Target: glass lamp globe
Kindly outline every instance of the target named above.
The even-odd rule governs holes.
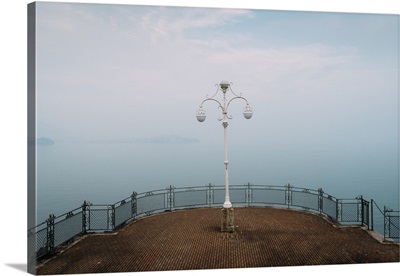
[[[201,122],[205,121],[206,117],[205,112],[201,107],[197,110],[196,116],[198,121]]]
[[[223,92],[225,93],[229,87],[230,86],[229,82],[224,80],[225,81],[221,81],[220,86]]]
[[[252,116],[253,115],[253,111],[250,105],[247,104],[243,111],[243,114],[246,119],[250,119]]]

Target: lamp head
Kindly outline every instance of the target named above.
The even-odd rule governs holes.
[[[200,122],[201,122],[205,121],[206,117],[205,112],[202,107],[199,107],[199,108],[196,113],[197,120]]]
[[[230,85],[228,81],[221,81],[220,85],[221,89],[224,93],[226,92]]]
[[[253,113],[252,107],[248,104],[247,104],[243,111],[243,114],[246,119],[250,119],[252,117]]]

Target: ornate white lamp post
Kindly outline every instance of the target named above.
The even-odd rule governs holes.
[[[240,93],[239,95],[234,93],[231,88],[231,83],[225,81],[221,81],[221,83],[217,85],[217,90],[215,94],[210,97],[207,95],[205,100],[202,101],[196,115],[198,121],[203,122],[206,118],[205,112],[203,109],[203,104],[207,101],[214,101],[218,104],[221,109],[222,113],[222,118],[218,118],[219,121],[221,121],[224,128],[224,154],[225,158],[224,162],[225,166],[225,201],[223,205],[222,214],[222,224],[221,231],[234,231],[234,226],[233,221],[234,219],[232,203],[230,202],[229,189],[228,165],[229,163],[227,155],[227,135],[228,119],[233,119],[228,113],[228,109],[230,104],[233,100],[240,99],[244,100],[247,103],[243,110],[243,114],[246,119],[250,119],[253,113],[252,109],[247,100]],[[214,98],[218,93],[220,89],[223,93],[223,97],[222,102]],[[226,98],[226,94],[229,89],[234,96],[229,100]]]

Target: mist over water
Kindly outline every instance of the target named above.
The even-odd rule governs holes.
[[[37,213],[38,223],[42,222],[51,214],[59,215],[81,206],[85,199],[94,204],[112,204],[130,196],[133,191],[140,193],[152,190],[167,188],[171,185],[175,187],[205,186],[209,184],[224,185],[223,144],[218,142],[212,147],[197,142],[182,143],[59,143],[49,146],[39,146],[37,152]],[[253,184],[264,185],[285,185],[289,183],[296,187],[315,189],[321,188],[327,193],[338,198],[354,198],[360,194],[367,200],[374,199],[383,210],[383,204],[398,211],[399,197],[396,153],[390,156],[381,156],[377,162],[367,153],[350,154],[343,159],[343,155],[338,156],[322,153],[311,159],[303,156],[308,153],[288,148],[284,151],[276,148],[269,149],[249,150],[232,146],[228,151],[229,167],[229,179],[231,185]]]
[[[59,214],[72,208],[80,206],[85,199],[95,204],[111,204],[130,196],[133,191],[139,193],[157,189],[163,189],[171,185],[177,187],[207,185],[210,179],[217,180],[221,179],[212,168],[216,166],[206,158],[201,159],[204,150],[191,143],[185,144],[141,143],[62,143],[52,146],[38,147],[38,212],[39,218],[47,217],[51,213]]]

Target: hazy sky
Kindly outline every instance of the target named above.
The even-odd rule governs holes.
[[[215,114],[210,113],[205,123],[200,126],[195,119],[195,111],[206,95],[215,93],[215,84],[226,79],[233,83],[233,90],[246,96],[254,108],[254,116],[250,121],[242,120],[241,110],[243,103],[232,104],[232,129],[241,130],[237,133],[250,141],[283,140],[307,143],[322,139],[328,142],[378,141],[385,144],[396,139],[397,114],[399,27],[398,16],[359,14],[192,8],[156,7],[149,6],[43,3],[39,2],[37,12],[37,34],[38,112],[39,134],[52,135],[48,127],[56,127],[73,136],[85,138],[122,138],[173,134],[205,140],[204,132],[213,132],[217,124],[217,105],[204,106],[207,111],[215,110]]]
[[[272,164],[280,168],[281,175],[287,170],[286,180],[311,181],[316,171],[328,181],[343,183],[370,181],[370,186],[382,182],[393,188],[398,186],[398,159],[399,17],[394,15],[253,10],[233,9],[160,7],[154,6],[44,3],[38,2],[37,8],[37,100],[38,136],[46,136],[58,142],[70,140],[152,139],[156,137],[173,135],[198,141],[195,147],[222,147],[223,129],[219,121],[220,111],[214,102],[209,102],[204,106],[208,116],[204,123],[197,122],[195,115],[201,101],[216,91],[215,84],[225,79],[233,83],[232,89],[246,97],[254,109],[253,119],[247,120],[242,117],[243,102],[239,101],[231,103],[230,112],[233,116],[228,129],[228,146],[231,156],[249,169],[248,174],[263,173],[267,164]],[[281,184],[281,178],[270,176],[271,183]],[[304,179],[300,179],[296,171],[301,171]]]

